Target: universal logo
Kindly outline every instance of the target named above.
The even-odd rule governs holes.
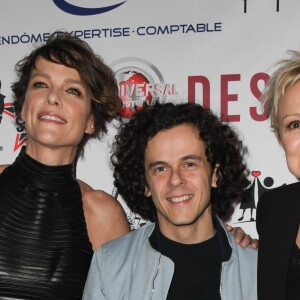
[[[167,96],[177,94],[175,84],[165,83],[164,79],[160,71],[150,62],[144,59],[133,57],[129,57],[127,58],[122,58],[114,62],[110,66],[114,71],[119,87],[119,95],[123,103],[123,107],[121,111],[121,116],[124,118],[130,118],[134,114],[136,110],[141,109],[144,103],[146,103],[150,105],[158,101],[162,103],[166,102]]]

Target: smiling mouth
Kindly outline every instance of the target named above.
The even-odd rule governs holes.
[[[177,203],[189,200],[194,196],[192,195],[183,195],[185,196],[175,197],[170,197],[168,199],[167,197],[168,201],[175,203]]]
[[[55,116],[51,115],[44,115],[40,116],[40,119],[44,120],[48,120],[58,122],[62,124],[65,124],[66,122],[66,121]]]

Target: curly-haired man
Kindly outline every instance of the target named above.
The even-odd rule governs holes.
[[[219,218],[226,218],[235,204],[241,200],[243,191],[248,185],[246,168],[243,162],[243,147],[233,131],[228,125],[222,124],[212,112],[196,104],[157,104],[143,108],[128,122],[123,124],[116,138],[112,158],[114,169],[115,185],[131,210],[144,218],[153,222],[103,246],[95,253],[86,285],[83,299],[158,299],[222,299],[239,300],[256,299],[256,268],[257,252],[250,248],[242,249],[234,243],[232,235],[225,230]]]

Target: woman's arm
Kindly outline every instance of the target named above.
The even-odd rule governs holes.
[[[94,250],[103,244],[109,241],[127,233],[131,230],[124,210],[118,200],[103,191],[98,190],[94,190],[82,181],[78,181],[82,192],[83,208],[86,221],[88,234]]]

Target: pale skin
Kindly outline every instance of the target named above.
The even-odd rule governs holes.
[[[183,124],[167,130],[162,131],[148,141],[145,153],[145,173],[147,184],[145,191],[146,196],[152,196],[153,201],[157,209],[157,215],[162,233],[167,237],[178,242],[188,244],[198,243],[206,240],[210,238],[215,234],[212,221],[210,198],[210,188],[216,186],[216,177],[215,170],[212,170],[206,158],[203,142],[199,139],[197,130],[188,124]],[[257,248],[257,244],[252,247]]]
[[[47,165],[63,165],[73,163],[77,152],[78,145],[82,139],[84,134],[92,134],[94,131],[94,121],[91,112],[91,100],[81,80],[77,70],[39,58],[36,63],[36,67],[32,72],[27,89],[25,100],[21,112],[21,117],[25,122],[27,137],[26,153],[37,161]],[[96,191],[82,181],[78,181],[81,189],[84,214],[87,227],[88,235],[94,250],[104,243],[120,236],[130,231],[130,228],[124,210],[117,200],[103,191]],[[1,166],[0,171],[6,167]]]
[[[278,114],[277,114],[279,129],[279,140],[284,150],[286,155],[286,159],[288,167],[291,173],[299,179],[300,177],[300,80],[288,89],[285,95],[281,100],[278,107]],[[300,226],[299,228],[296,240],[296,244],[300,249]]]

